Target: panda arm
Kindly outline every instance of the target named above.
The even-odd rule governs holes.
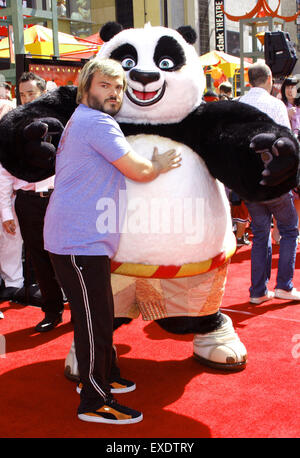
[[[190,119],[189,130],[193,138],[194,148],[204,160],[211,174],[240,195],[244,200],[259,201],[275,198],[297,186],[299,182],[299,144],[290,130],[273,122],[267,115],[252,107],[243,103],[223,101],[203,105],[196,111]],[[272,161],[267,165],[263,162],[261,154],[258,154],[257,150],[267,150],[272,153],[272,148],[278,138],[284,138],[283,149],[278,148],[279,155],[271,155]],[[256,142],[257,146],[255,149],[250,147],[254,139],[258,134],[262,134]]]
[[[12,175],[18,178],[31,182],[36,182],[45,179],[54,174],[55,170],[55,155],[61,134],[65,125],[72,114],[76,107],[76,97],[77,89],[74,87],[62,87],[50,92],[30,103],[18,107],[11,111],[0,120],[0,161],[4,168]]]

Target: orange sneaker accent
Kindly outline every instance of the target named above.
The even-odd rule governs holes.
[[[124,420],[131,419],[132,417],[132,416],[122,413],[106,405],[103,405],[101,408],[97,409],[97,411],[96,412],[109,414],[114,415],[116,419],[120,420]],[[85,413],[85,415],[93,416],[97,417],[98,416],[97,413],[91,412],[87,412],[89,413]]]
[[[116,382],[112,382],[111,384],[110,382],[110,386],[115,389],[124,388],[124,385],[120,384]]]

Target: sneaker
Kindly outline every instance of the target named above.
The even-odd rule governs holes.
[[[35,330],[38,332],[47,332],[55,328],[58,324],[62,322],[62,312],[58,313],[60,314],[46,314],[44,319],[39,323],[36,325]]]
[[[249,302],[254,304],[258,304],[258,305],[266,301],[273,299],[275,295],[274,292],[270,291],[269,290],[265,296],[257,297],[250,297]]]
[[[282,289],[275,289],[275,297],[279,299],[291,300],[300,301],[300,291],[299,291],[295,288],[294,287],[291,291],[287,291]]]
[[[143,420],[143,414],[140,412],[130,408],[124,406],[117,403],[117,401],[111,398],[106,401],[104,405],[99,408],[95,410],[78,414],[78,418],[83,421],[101,423],[113,424],[117,424],[122,425],[135,423],[139,422]]]
[[[134,382],[121,378],[117,378],[112,382],[110,384],[111,390],[111,393],[120,394],[130,392],[135,390],[136,386]],[[79,382],[76,388],[77,393],[80,394],[81,391],[83,386],[82,382]]]
[[[133,391],[136,389],[136,386],[134,382],[132,381],[121,378],[115,378],[110,384],[111,389],[111,393],[125,393]]]
[[[237,246],[239,246],[250,245],[250,241],[248,239],[246,234],[244,234],[241,238],[237,238]]]

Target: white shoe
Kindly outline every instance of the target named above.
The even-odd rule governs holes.
[[[70,350],[66,358],[65,362],[65,366],[64,373],[65,377],[72,381],[78,382],[80,381],[80,377],[79,373],[78,364],[75,351],[75,347],[74,340],[73,341]]]
[[[269,290],[265,296],[257,297],[250,297],[249,302],[255,304],[260,304],[266,301],[273,299],[275,295],[274,292],[270,291]]]
[[[281,299],[287,300],[291,300],[300,301],[300,291],[299,291],[295,288],[294,288],[290,291],[288,291],[280,289],[275,289],[275,297]]]
[[[204,364],[217,369],[232,371],[241,370],[245,368],[247,359],[247,352],[245,347],[239,338],[233,327],[231,319],[227,315],[221,314],[225,320],[224,324],[217,330],[206,334],[196,334],[194,337],[194,357]]]
[[[73,339],[73,341],[70,350],[65,360],[65,364],[64,373],[65,377],[72,381],[74,381],[78,383],[80,382],[80,375],[78,366],[78,362],[76,357],[75,344]],[[115,345],[113,345],[113,347],[115,351],[116,357],[116,361],[118,361],[117,351]]]

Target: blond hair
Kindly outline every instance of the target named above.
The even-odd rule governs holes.
[[[123,87],[125,91],[127,86],[125,71],[122,66],[119,62],[112,59],[99,59],[95,58],[86,63],[81,70],[79,77],[77,93],[76,102],[80,104],[85,93],[89,91],[93,79],[94,73],[99,72],[105,76],[113,78],[121,76],[123,79]]]

